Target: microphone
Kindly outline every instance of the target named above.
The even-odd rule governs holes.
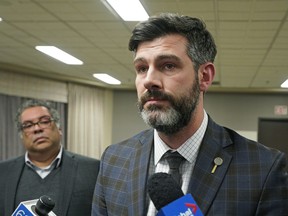
[[[38,199],[21,202],[11,216],[57,216],[52,211],[55,205],[55,202],[49,197],[45,195],[43,195]]]
[[[170,174],[159,172],[161,173],[156,173],[151,176],[148,180],[147,187],[149,196],[153,203],[155,207],[158,211],[157,216],[204,216],[191,194],[184,195],[180,187]]]

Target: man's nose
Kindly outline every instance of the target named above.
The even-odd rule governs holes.
[[[146,89],[157,89],[162,88],[162,79],[161,72],[157,71],[156,69],[152,67],[153,68],[149,68],[144,79],[144,85]]]
[[[34,133],[40,131],[44,130],[39,126],[39,123],[35,123],[37,124],[34,124],[33,129]]]

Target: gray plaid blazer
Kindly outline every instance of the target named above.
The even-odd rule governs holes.
[[[235,132],[229,129],[220,126],[213,122],[209,116],[208,126],[200,148],[189,186],[189,191],[193,196],[202,211],[204,215],[212,216],[279,216],[288,215],[288,176],[286,170],[287,162],[284,154],[276,150],[270,149],[256,142],[246,139]],[[149,164],[153,142],[153,130],[148,130],[142,132],[131,138],[122,142],[108,147],[105,151],[102,156],[99,174],[94,193],[92,205],[92,215],[95,216],[135,216],[146,215],[148,203],[147,199],[146,184],[149,173]],[[217,168],[214,174],[211,173],[216,156],[223,158],[223,164]]]

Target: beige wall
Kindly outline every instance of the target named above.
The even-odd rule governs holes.
[[[288,116],[276,116],[274,113],[274,105],[284,105],[288,106],[288,94],[248,94],[226,93],[208,93],[205,96],[205,108],[208,114],[219,124],[233,129],[245,136],[256,141],[257,137],[258,118],[262,117],[277,118],[288,118]],[[136,105],[137,96],[135,91],[114,91],[113,123],[112,132],[112,143],[114,143],[125,139],[144,129],[148,128],[139,115]]]

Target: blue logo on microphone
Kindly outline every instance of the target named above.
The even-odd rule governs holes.
[[[33,216],[33,214],[23,205],[25,204],[20,204],[17,209],[16,209],[12,215],[13,216]]]
[[[191,194],[188,194],[172,202],[166,206],[162,208],[158,211],[157,216],[203,216],[203,215],[199,207],[196,202],[193,198]]]

